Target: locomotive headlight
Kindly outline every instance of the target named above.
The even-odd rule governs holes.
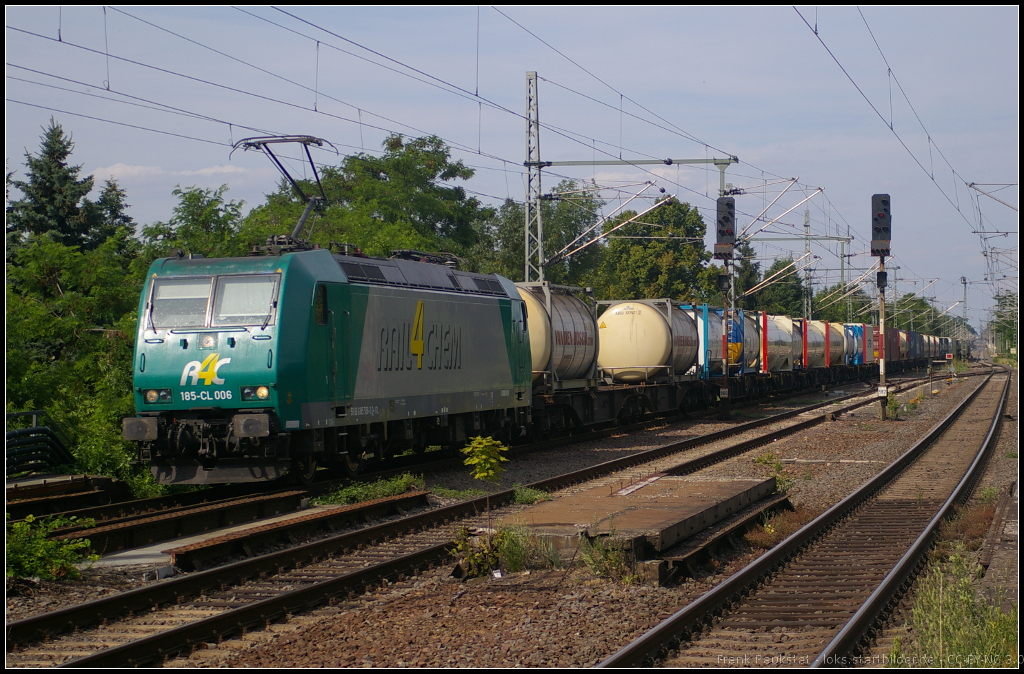
[[[268,386],[246,386],[241,389],[242,401],[263,400],[267,400],[270,396],[270,390]]]
[[[172,398],[171,389],[151,389],[143,392],[144,399],[147,404],[166,403],[171,402]]]
[[[200,343],[201,348],[215,348],[217,341],[215,335],[207,334],[202,336]]]

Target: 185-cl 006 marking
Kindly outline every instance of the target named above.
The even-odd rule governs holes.
[[[186,402],[199,400],[203,401],[224,400],[230,400],[233,398],[231,390],[217,390],[211,391],[207,390],[197,391],[181,391],[181,399]]]

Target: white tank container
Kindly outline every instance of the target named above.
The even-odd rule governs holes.
[[[559,380],[585,379],[589,377],[597,352],[597,332],[594,320],[586,304],[571,294],[551,290],[551,315],[547,311],[543,289],[518,287],[519,293],[527,307],[533,376],[535,382],[549,366]]]
[[[814,368],[825,367],[825,341],[826,337],[825,330],[825,324],[821,321],[807,321],[807,345],[808,367]]]
[[[767,323],[768,329],[768,352],[767,356],[768,368],[770,372],[776,372],[791,371],[793,367],[794,341],[794,326],[792,320],[785,316],[773,316],[769,315]]]
[[[843,364],[846,351],[845,339],[842,328],[842,324],[836,323],[827,324],[823,321],[809,321],[808,344],[808,358],[811,363],[810,367],[817,367],[834,366]],[[821,338],[821,354],[812,356],[812,346],[811,331]],[[826,327],[827,325],[828,350],[825,349]],[[825,363],[826,354],[830,362]]]
[[[598,318],[599,341],[598,366],[617,381],[628,383],[646,381],[666,371],[669,364],[676,375],[684,374],[696,361],[699,339],[695,323],[688,315],[666,303],[627,301],[612,305]]]

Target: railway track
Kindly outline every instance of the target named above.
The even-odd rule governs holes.
[[[459,526],[481,524],[484,498],[445,508],[432,510],[378,526],[342,534],[280,552],[181,577],[127,593],[9,624],[7,630],[9,648],[7,666],[117,666],[145,664],[192,648],[198,644],[254,628],[317,605],[418,570],[447,559],[447,547],[458,527],[444,522],[463,520]],[[806,408],[747,423],[728,430],[656,448],[532,485],[536,488],[552,490],[604,476],[609,481],[624,477],[606,477],[634,465],[640,474],[654,470],[684,474],[816,424],[837,413],[874,402],[873,391],[854,401],[832,401],[814,407],[822,413],[789,424],[792,417],[809,414]],[[681,462],[670,455],[709,444],[704,455]],[[510,502],[512,490],[491,495],[492,506]],[[730,443],[729,436],[755,433],[740,444]],[[774,426],[765,433],[756,430],[765,425]],[[100,623],[100,628],[83,629]]]
[[[996,433],[1010,378],[1004,374],[988,380],[922,439],[877,477],[723,583],[601,663],[600,667],[641,666],[656,662],[667,667],[846,665],[879,620],[898,598],[919,567],[941,521],[952,513],[953,506],[967,498],[981,472]]]

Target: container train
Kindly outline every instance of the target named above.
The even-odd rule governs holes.
[[[288,474],[308,482],[320,466],[341,465],[355,473],[367,465],[432,446],[457,447],[479,434],[512,442],[608,422],[631,422],[646,414],[699,409],[718,404],[722,397],[743,399],[868,377],[878,372],[878,359],[884,350],[890,373],[940,357],[953,346],[937,337],[889,329],[883,346],[876,325],[842,324],[739,311],[725,321],[722,309],[661,299],[596,302],[585,289],[513,282],[499,276],[468,273],[421,254],[381,260],[296,244],[291,245],[266,247],[263,255],[218,259],[182,255],[153,262],[141,294],[133,373],[136,416],[123,419],[123,437],[137,444],[139,461],[148,464],[159,482],[194,484],[273,480]]]

